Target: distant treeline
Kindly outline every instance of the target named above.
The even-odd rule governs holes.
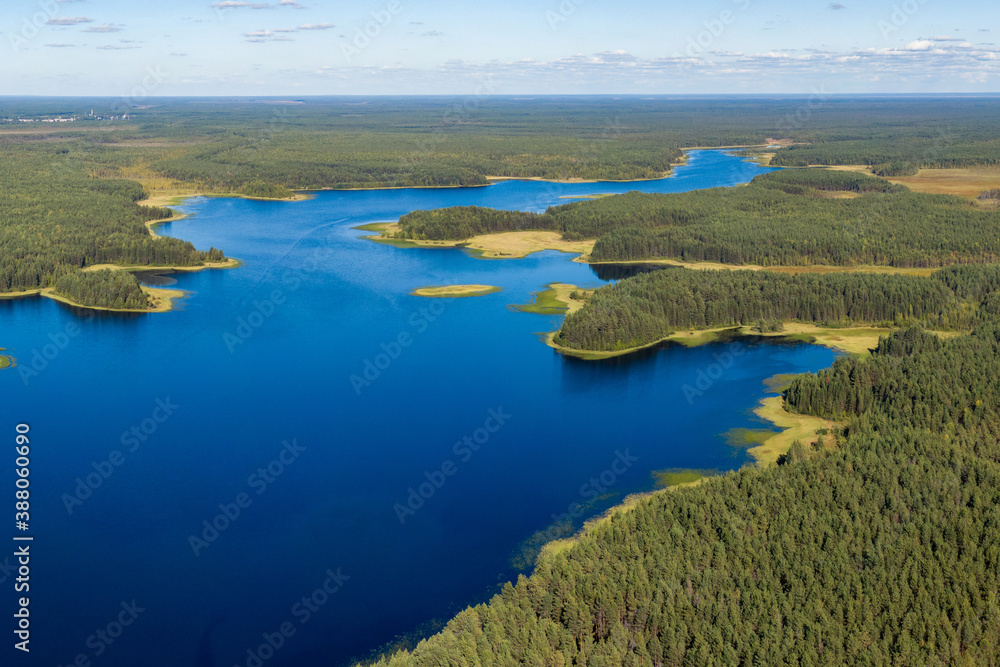
[[[788,392],[788,405],[831,417],[850,418],[834,449],[796,442],[778,466],[742,469],[692,487],[658,492],[590,528],[574,545],[542,558],[532,576],[509,585],[489,602],[462,611],[438,634],[377,664],[390,667],[433,665],[591,665],[595,666],[778,665],[997,665],[1000,647],[1000,444],[996,435],[1000,429],[1000,326],[993,320],[965,336],[943,341],[917,330],[899,331],[884,339],[870,361],[839,360],[834,370],[797,381]]]
[[[769,266],[804,265],[935,267],[959,263],[1000,261],[1000,211],[980,209],[957,197],[913,193],[903,186],[864,174],[822,169],[791,169],[758,176],[748,187],[722,188],[675,194],[631,193],[552,207],[542,214],[465,207],[413,212],[401,218],[398,237],[416,239],[464,239],[477,234],[531,229],[559,231],[566,239],[598,238],[589,259],[593,261],[628,261],[660,258]],[[851,198],[830,198],[835,193],[845,193]]]
[[[762,271],[667,270],[639,275],[598,289],[581,309],[567,316],[554,341],[567,348],[600,351],[620,350],[650,344],[679,330],[762,325],[773,330],[772,323],[789,320],[836,326],[861,325],[904,325],[910,322],[943,329],[970,327],[1000,311],[985,295],[993,295],[1000,281],[1000,265],[978,265],[944,268],[928,278],[866,273],[802,274],[792,275]]]

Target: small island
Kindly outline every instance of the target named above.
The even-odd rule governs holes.
[[[409,293],[413,296],[418,296],[432,298],[455,298],[483,296],[495,293],[500,292],[502,288],[494,286],[473,284],[472,285],[429,286],[416,288]]]

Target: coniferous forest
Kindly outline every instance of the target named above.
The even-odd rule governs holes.
[[[532,229],[558,231],[568,240],[596,239],[590,261],[629,261],[661,258],[768,266],[803,265],[934,267],[958,263],[1000,261],[1000,237],[993,232],[1000,224],[1000,210],[975,206],[966,200],[952,196],[915,193],[882,179],[862,174],[821,169],[793,169],[758,176],[748,187],[713,189],[674,194],[631,193],[549,208],[544,214],[462,207],[413,212],[401,218],[398,239],[465,239],[477,234]],[[847,198],[828,197],[842,192]]]
[[[796,442],[776,467],[743,469],[692,487],[657,492],[599,521],[567,548],[542,555],[532,576],[508,585],[488,603],[464,610],[441,631],[415,647],[382,659],[378,665],[728,665],[995,665],[1000,664],[1000,386],[1000,316],[996,266],[944,270],[931,278],[895,283],[912,288],[917,319],[937,310],[946,291],[966,301],[977,323],[971,333],[944,340],[913,325],[882,338],[869,359],[841,358],[831,370],[796,378],[784,394],[788,410],[831,418],[841,423],[833,450],[820,443]],[[621,291],[620,285],[715,273],[673,270],[630,278],[596,293]],[[785,289],[768,292],[771,301],[783,299]],[[603,307],[594,297],[584,310]]]
[[[150,235],[145,223],[171,216],[171,210],[142,203],[154,192],[200,192],[270,198],[318,188],[484,185],[490,176],[607,179],[656,178],[668,172],[687,146],[757,146],[781,139],[773,166],[866,165],[876,176],[817,168],[788,169],[760,176],[748,186],[664,195],[634,193],[557,206],[539,214],[466,207],[414,212],[400,219],[399,238],[463,240],[480,233],[547,229],[571,240],[594,239],[591,261],[676,260],[709,261],[764,270],[665,269],[619,280],[590,294],[582,308],[566,317],[554,342],[571,349],[615,351],[653,343],[678,330],[749,325],[772,331],[788,320],[832,326],[875,325],[895,328],[865,357],[843,357],[826,371],[794,378],[782,394],[787,411],[836,421],[832,442],[796,442],[776,466],[743,468],[691,486],[652,493],[592,524],[570,543],[542,554],[532,575],[506,585],[490,602],[467,609],[413,649],[381,657],[378,665],[588,665],[593,666],[832,665],[1000,665],[1000,214],[993,189],[976,200],[916,193],[886,180],[925,169],[997,165],[1000,147],[995,105],[965,99],[829,99],[815,109],[808,124],[788,124],[803,99],[539,98],[529,104],[504,96],[485,96],[472,105],[439,99],[358,99],[322,98],[280,108],[247,100],[184,100],[145,105],[127,121],[81,120],[74,128],[26,128],[0,122],[0,293],[49,288],[80,305],[145,310],[151,303],[132,273],[89,266],[195,266],[224,259],[223,251]],[[78,114],[107,100],[1,100],[0,117],[50,113]],[[930,275],[779,273],[765,269],[786,266],[934,268]]]

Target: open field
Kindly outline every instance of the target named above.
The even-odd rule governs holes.
[[[978,197],[983,191],[1000,188],[1000,167],[982,166],[967,168],[934,168],[920,169],[916,175],[903,177],[888,177],[889,182],[904,185],[913,191],[928,194],[945,194],[974,199]],[[840,165],[827,168],[834,170],[871,174],[871,169],[866,165]]]

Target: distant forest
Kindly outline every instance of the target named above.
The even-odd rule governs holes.
[[[484,185],[488,176],[605,179],[662,177],[688,146],[749,146],[782,139],[794,144],[777,152],[774,165],[866,163],[885,176],[907,173],[920,166],[995,165],[999,139],[993,101],[872,98],[787,99],[631,97],[542,97],[526,100],[496,95],[485,85],[468,98],[311,98],[279,104],[267,99],[220,99],[158,100],[139,109],[110,99],[1,99],[0,118],[30,118],[56,114],[78,118],[73,124],[0,123],[0,293],[55,286],[61,275],[101,262],[137,266],[195,265],[224,256],[218,249],[200,253],[183,241],[149,238],[141,223],[170,213],[139,203],[149,191],[197,191],[269,198],[286,197],[296,189]],[[880,263],[913,266],[992,260],[998,249],[986,233],[994,219],[977,211],[961,211],[957,203],[884,189],[851,201],[797,201],[801,189],[788,181],[781,187],[731,190],[729,209],[717,191],[674,200],[673,204],[631,196],[551,211],[543,217],[507,220],[499,213],[485,227],[561,229],[569,239],[605,236],[595,249],[595,259],[629,259],[664,255],[738,263]],[[485,213],[477,212],[465,229],[440,230],[413,217],[405,233],[447,239],[484,227]],[[930,228],[908,234],[887,227],[912,219],[929,219]],[[786,240],[781,226],[800,218],[807,219]],[[806,122],[797,114],[805,107],[811,111]],[[759,228],[762,219],[771,219],[771,229]],[[857,223],[828,226],[846,218]]]
[[[978,207],[959,197],[913,193],[903,186],[863,174],[822,169],[790,169],[757,176],[748,187],[712,189],[672,194],[646,194],[637,192],[551,207],[543,214],[464,207],[412,212],[400,219],[399,239],[465,239],[477,234],[531,229],[559,231],[566,239],[597,238],[590,261],[626,261],[662,258],[769,266],[804,265],[935,267],[961,263],[1000,261],[1000,209]],[[831,197],[842,192],[847,198]]]

